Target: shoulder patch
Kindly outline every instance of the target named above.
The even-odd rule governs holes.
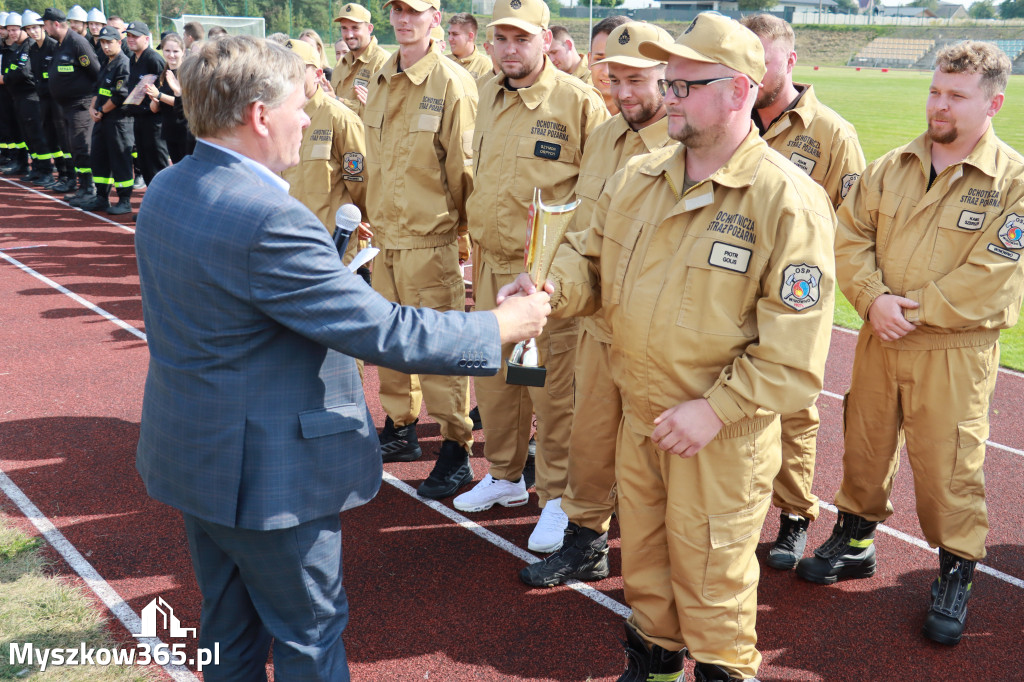
[[[997,255],[1013,261],[1018,261],[1020,258],[1020,254],[1002,248],[994,244],[991,243],[987,245],[987,250]]]
[[[364,158],[362,154],[357,152],[349,152],[344,154],[343,159],[343,169],[346,174],[353,175],[358,175],[362,173],[364,165]]]
[[[793,309],[799,311],[812,307],[820,301],[820,288],[821,270],[816,266],[803,264],[791,264],[786,267],[783,274],[783,281],[780,293],[782,302]]]
[[[1012,249],[1021,249],[1024,245],[1024,217],[1012,212],[1006,218],[998,233],[999,239],[1005,247]]]
[[[847,174],[842,177],[842,182],[841,197],[845,199],[848,193],[860,176],[859,174]]]
[[[84,67],[88,67],[90,64],[90,60],[88,56],[86,55],[80,55],[79,60],[80,64]]]

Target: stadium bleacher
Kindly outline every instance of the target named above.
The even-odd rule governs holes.
[[[926,55],[936,45],[934,40],[921,39],[877,38],[861,49],[850,62],[851,65],[878,66],[909,67]]]
[[[993,42],[1002,50],[1003,50],[1012,61],[1018,58],[1024,51],[1024,40],[994,40]]]

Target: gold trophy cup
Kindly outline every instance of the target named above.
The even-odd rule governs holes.
[[[525,268],[534,284],[540,289],[546,281],[556,252],[565,234],[572,215],[580,203],[578,199],[567,205],[545,205],[542,200],[540,188],[535,188],[527,219],[527,239],[525,251]],[[535,338],[516,344],[506,363],[506,384],[543,387],[545,382],[546,370],[541,364]]]

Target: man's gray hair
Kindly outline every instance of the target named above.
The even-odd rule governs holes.
[[[197,137],[215,137],[245,123],[250,105],[260,102],[272,109],[281,105],[296,87],[303,87],[305,68],[302,60],[293,51],[263,39],[240,35],[203,42],[198,50],[187,57],[179,70],[184,111],[192,133]]]

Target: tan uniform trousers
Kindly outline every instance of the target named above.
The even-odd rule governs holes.
[[[573,378],[579,321],[575,317],[564,320],[549,319],[542,334],[537,339],[540,358],[546,369],[545,387],[528,387],[506,384],[504,370],[491,377],[475,377],[476,397],[484,428],[485,441],[484,452],[490,466],[489,472],[494,479],[518,481],[526,462],[533,415],[537,418],[536,490],[541,508],[547,501],[562,497],[567,484],[568,448],[573,415]],[[496,273],[484,259],[477,268],[479,279],[474,281],[476,308],[482,310],[494,309],[497,290],[516,279],[516,274]],[[515,344],[502,344],[503,363],[509,356]]]
[[[458,261],[458,243],[453,243],[431,248],[384,250],[376,257],[372,281],[373,288],[387,299],[405,305],[430,308],[441,312],[465,309],[465,287]],[[379,366],[380,401],[386,413],[399,428],[418,419],[422,402],[425,397],[428,414],[439,424],[442,438],[460,443],[468,450],[473,444],[472,421],[469,417],[470,391],[468,376],[410,375]]]
[[[608,532],[615,503],[615,445],[622,414],[621,396],[611,377],[610,360],[611,347],[582,327],[576,352],[575,383],[575,410],[569,443],[568,482],[561,506],[571,522],[600,533]]]
[[[781,417],[782,449],[782,465],[773,485],[773,504],[784,512],[797,515],[812,521],[819,516],[819,500],[811,491],[814,475],[816,452],[816,438],[820,422],[817,407],[813,405],[807,409]]]
[[[619,433],[616,466],[623,579],[626,601],[633,610],[630,621],[646,640],[673,652],[687,647],[695,660],[725,667],[734,678],[755,677],[761,658],[756,646],[757,587],[760,569],[755,554],[763,523],[770,506],[772,481],[781,465],[779,420],[769,417],[725,427],[719,435],[695,456],[686,459],[658,450],[648,438],[632,431],[623,420]]]
[[[889,500],[904,438],[914,479],[917,514],[924,535],[929,544],[970,560],[983,560],[988,526],[983,466],[989,429],[988,410],[998,371],[999,348],[997,343],[966,347],[934,348],[953,336],[916,331],[904,338],[900,350],[880,341],[866,324],[861,330],[856,351],[851,386],[844,403],[845,444],[843,481],[835,503],[839,509],[873,521],[885,521],[894,510]]]

